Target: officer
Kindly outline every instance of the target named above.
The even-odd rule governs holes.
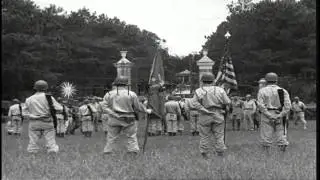
[[[168,95],[168,100],[164,105],[164,113],[167,125],[167,132],[169,136],[176,136],[178,128],[178,121],[181,117],[181,110],[179,106],[179,103],[175,100],[177,99],[175,96],[171,95],[169,97]]]
[[[116,144],[121,132],[125,134],[127,138],[127,147],[128,153],[134,156],[139,152],[139,149],[137,137],[137,125],[138,127],[137,119],[138,121],[137,112],[152,113],[151,109],[147,109],[139,100],[135,92],[129,90],[128,83],[128,78],[124,77],[117,77],[114,83],[115,88],[108,93],[106,93],[101,104],[103,110],[107,113],[109,117],[107,125],[107,129],[108,133],[106,146],[104,148],[104,153],[108,154],[112,153],[114,149]]]
[[[13,104],[14,105],[10,106],[8,114],[9,119],[11,122],[11,127],[10,127],[12,131],[11,132],[15,135],[21,135],[22,127],[22,123],[24,116],[22,111],[22,107],[20,101],[17,99],[13,99]]]
[[[256,111],[256,104],[252,98],[251,100],[251,95],[249,94],[246,95],[246,99],[243,103],[243,106],[244,120],[246,122],[247,126],[247,130],[252,130],[250,131],[254,130],[254,120],[253,122],[254,115]]]
[[[210,140],[210,136],[213,135],[215,139],[215,150],[219,156],[223,156],[223,152],[227,149],[225,145],[224,138],[224,115],[227,106],[229,106],[231,102],[224,89],[213,84],[214,80],[214,75],[211,73],[206,73],[202,75],[201,80],[203,84],[200,88],[196,89],[195,94],[193,98],[194,106],[198,110],[199,114],[199,121],[200,143],[200,151],[203,158],[207,159],[209,150]]]
[[[55,138],[55,132],[53,120],[54,115],[49,111],[54,108],[57,113],[62,112],[63,108],[51,95],[44,93],[48,90],[48,85],[46,81],[40,80],[35,82],[34,87],[36,93],[28,98],[26,100],[25,105],[25,109],[28,113],[29,119],[29,143],[27,151],[31,153],[39,152],[39,147],[37,144],[40,138],[44,136],[46,141],[46,145],[49,153],[56,153],[59,151],[59,147],[56,143]]]
[[[307,123],[305,119],[305,114],[304,112],[306,108],[305,104],[301,101],[300,102],[299,97],[296,96],[294,99],[294,102],[292,103],[293,117],[295,124],[296,125],[297,125],[299,120],[303,123],[304,127],[304,129],[307,129]]]
[[[258,95],[258,106],[262,114],[261,117],[261,123],[260,132],[261,142],[264,148],[269,152],[270,147],[272,143],[273,134],[276,134],[277,143],[281,151],[285,151],[287,146],[289,143],[287,140],[286,131],[287,131],[286,127],[283,123],[284,117],[286,117],[291,108],[291,104],[289,95],[287,91],[277,85],[278,77],[276,73],[271,72],[266,74],[265,78],[267,82],[267,86],[259,90]]]

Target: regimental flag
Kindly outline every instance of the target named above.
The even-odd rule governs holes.
[[[157,51],[154,58],[150,74],[149,81],[149,92],[148,103],[149,107],[153,109],[153,113],[152,114],[158,116],[156,117],[161,118],[163,117],[164,109],[164,92],[161,91],[162,87],[164,84],[165,79],[164,77],[164,73],[163,62],[160,49],[157,49]]]
[[[217,85],[224,87],[228,93],[230,89],[237,89],[237,83],[235,74],[234,69],[231,58],[228,52],[227,51],[221,61],[217,77],[215,80],[216,85]]]

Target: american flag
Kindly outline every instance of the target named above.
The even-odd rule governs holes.
[[[231,89],[237,89],[237,83],[235,74],[234,69],[231,58],[228,52],[226,52],[226,53],[222,58],[217,76],[215,80],[216,85],[218,85],[224,87],[228,91]]]

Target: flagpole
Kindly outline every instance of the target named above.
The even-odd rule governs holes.
[[[224,121],[225,119],[224,128],[224,142],[226,145],[226,129],[227,123],[226,123],[228,115],[228,108],[226,108],[225,110]],[[227,32],[225,35],[226,39],[225,50],[225,54],[226,56],[228,52],[229,54],[229,39],[230,35],[228,31]],[[227,96],[229,93],[230,87],[229,90],[226,90]],[[223,70],[226,71],[226,68]]]

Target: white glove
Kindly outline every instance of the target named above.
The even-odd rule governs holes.
[[[152,113],[152,109],[147,109],[147,113],[150,114]]]

